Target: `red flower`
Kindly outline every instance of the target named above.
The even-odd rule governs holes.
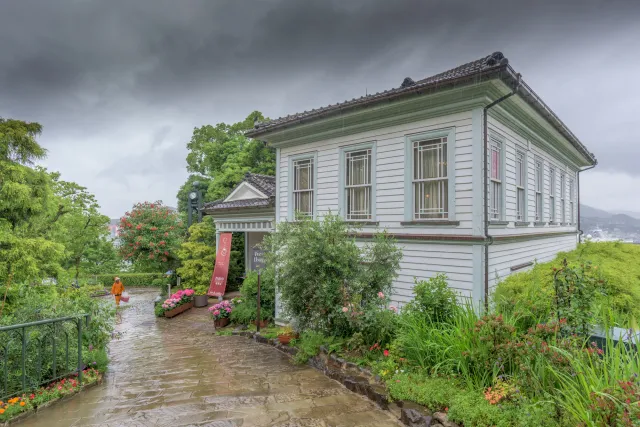
[[[35,394],[31,393],[33,394],[30,394],[29,398],[32,399],[36,398],[35,397]]]
[[[167,232],[165,232],[164,235],[166,237],[168,237],[169,233]]]
[[[136,229],[139,230],[143,227],[139,224],[139,225],[136,226]]]
[[[168,256],[170,254],[168,253],[170,252],[166,251],[165,250],[164,255]]]
[[[383,355],[386,357],[390,356],[389,355],[389,350],[385,349],[383,352]]]

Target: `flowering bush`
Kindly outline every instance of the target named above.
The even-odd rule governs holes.
[[[0,400],[0,422],[6,421],[27,410],[33,409],[49,401],[75,393],[81,389],[81,388],[74,374],[74,376],[51,383],[45,387],[42,387],[28,394],[27,393],[12,398],[4,402]],[[83,385],[91,384],[99,380],[101,375],[97,370],[92,368],[83,370]]]
[[[208,309],[213,320],[219,320],[224,318],[228,318],[231,314],[233,310],[233,304],[227,300],[223,300],[223,301],[219,303],[214,305]]]
[[[173,294],[167,299],[163,302],[161,306],[161,310],[155,311],[159,316],[163,316],[165,312],[171,310],[180,306],[187,303],[191,302],[195,293],[194,289],[186,289],[184,290],[180,290]]]

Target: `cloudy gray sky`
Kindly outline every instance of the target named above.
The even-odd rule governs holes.
[[[49,151],[46,166],[85,186],[97,195],[104,213],[116,218],[138,201],[160,199],[175,206],[175,194],[186,177],[186,145],[195,126],[240,121],[256,108],[271,118],[398,86],[404,77],[422,78],[500,50],[509,58],[511,64],[599,159],[599,168],[582,175],[582,202],[604,209],[640,211],[640,137],[638,130],[640,107],[640,3],[632,0],[479,1],[431,0],[179,0],[1,0],[0,5],[0,116],[41,122],[45,129],[40,141]]]

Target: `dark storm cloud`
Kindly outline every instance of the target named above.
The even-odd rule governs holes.
[[[631,122],[638,120],[629,111],[638,111],[640,94],[623,81],[640,72],[640,61],[632,55],[640,50],[639,9],[638,1],[517,1],[333,0],[258,0],[254,1],[164,0],[19,0],[0,4],[0,114],[40,121],[46,126],[43,139],[53,153],[59,146],[99,150],[100,164],[88,158],[89,179],[106,179],[100,171],[122,163],[137,167],[136,181],[156,172],[145,158],[174,165],[170,175],[175,180],[177,157],[184,169],[185,144],[194,125],[240,120],[256,108],[273,117],[340,101],[398,85],[407,74],[416,80],[501,49],[525,78],[601,160],[601,167],[640,176],[635,160],[640,153]],[[174,194],[181,182],[167,182]],[[595,93],[604,102],[595,102],[588,94]]]

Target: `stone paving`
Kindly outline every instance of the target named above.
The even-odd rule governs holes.
[[[119,313],[116,331],[122,334],[110,344],[111,363],[104,382],[64,402],[60,402],[25,420],[21,425],[42,427],[83,426],[203,426],[211,427],[260,426],[300,427],[341,426],[400,426],[392,415],[310,367],[294,365],[287,356],[273,348],[238,336],[219,337],[215,335],[205,308],[195,308],[172,319],[156,319],[153,314],[153,299],[157,293],[133,290],[129,308]]]

